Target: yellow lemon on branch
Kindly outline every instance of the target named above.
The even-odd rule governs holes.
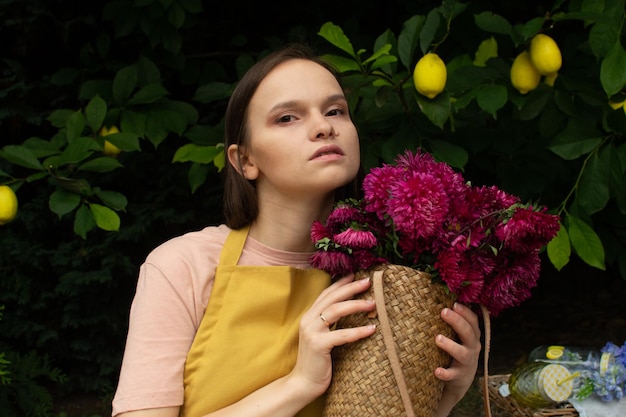
[[[544,83],[552,87],[553,87],[558,76],[558,73],[555,73],[551,74],[545,75],[544,79]]]
[[[121,153],[121,149],[116,146],[107,140],[104,140],[103,154],[107,156],[115,157]],[[114,125],[109,128],[105,126],[102,127],[99,133],[101,137],[107,136],[112,134],[119,133],[119,129]]]
[[[614,110],[619,110],[621,107],[626,115],[626,100],[619,102],[609,101],[609,106]]]
[[[562,62],[562,57],[561,52],[556,42],[549,36],[542,33],[535,35],[531,41],[529,49],[530,59],[532,63],[541,75],[547,75],[556,73],[561,68]]]
[[[414,69],[413,76],[414,84],[417,91],[430,99],[434,98],[444,90],[447,78],[447,71],[444,61],[435,53],[427,53],[418,61]]]
[[[541,77],[541,75],[531,62],[528,51],[523,51],[515,58],[510,71],[510,79],[513,86],[516,89],[522,94],[526,94],[530,91],[535,89],[539,84]]]
[[[16,216],[18,208],[18,201],[15,193],[12,188],[6,185],[0,185],[0,225],[4,225],[12,221]]]

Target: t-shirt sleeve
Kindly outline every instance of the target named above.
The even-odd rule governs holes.
[[[140,268],[136,292],[130,311],[128,335],[117,389],[112,405],[112,416],[123,412],[151,408],[178,406],[184,404],[183,373],[185,360],[206,306],[213,281],[217,260],[207,255],[207,244],[192,238],[179,238],[165,244],[154,250]]]

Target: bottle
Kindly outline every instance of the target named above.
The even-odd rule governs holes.
[[[573,394],[573,381],[578,377],[573,374],[563,365],[540,362],[528,362],[523,365],[515,369],[510,375],[507,389],[511,396],[521,405],[533,409],[544,408],[567,400]]]
[[[598,371],[600,375],[604,375],[611,365],[615,362],[615,358],[613,354],[608,352],[601,352],[588,347],[576,346],[549,345],[537,346],[528,356],[528,362],[558,363],[566,367],[571,372],[579,371],[583,372],[588,371]]]

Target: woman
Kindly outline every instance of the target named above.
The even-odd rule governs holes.
[[[309,231],[313,221],[326,219],[337,194],[354,184],[360,165],[358,136],[342,89],[331,69],[303,46],[290,46],[259,61],[242,79],[232,95],[226,112],[225,143],[228,162],[224,197],[226,224],[177,237],[153,250],[142,267],[131,311],[128,339],[112,414],[119,417],[281,416],[320,417],[324,394],[332,379],[331,349],[370,336],[377,330],[372,326],[333,330],[329,326],[345,315],[375,310],[374,302],[352,298],[369,287],[369,281],[346,276],[331,284],[328,275],[307,265],[313,249]],[[447,382],[437,415],[445,417],[473,382],[480,351],[480,332],[476,315],[463,305],[442,311],[442,317],[458,334],[461,344],[441,336],[433,342],[453,356],[451,368],[434,370],[437,377]]]

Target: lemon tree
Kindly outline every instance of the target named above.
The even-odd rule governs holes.
[[[456,20],[463,19],[467,3],[447,2],[425,14],[408,18],[397,36],[387,31],[379,36],[368,54],[367,49],[354,46],[341,27],[326,22],[319,34],[339,50],[326,58],[348,76],[348,89],[358,95],[354,112],[356,123],[371,126],[377,120],[377,129],[363,131],[366,164],[375,165],[381,160],[390,161],[403,149],[420,146],[458,169],[468,168],[499,177],[519,195],[542,195],[563,221],[562,232],[549,244],[547,253],[552,264],[560,271],[575,255],[594,268],[605,269],[608,262],[616,263],[626,278],[626,250],[612,248],[612,259],[608,260],[604,245],[614,245],[614,238],[603,239],[615,225],[603,229],[604,219],[596,216],[613,206],[624,215],[617,220],[619,241],[626,245],[626,148],[623,144],[626,122],[621,111],[626,93],[626,61],[623,1],[612,0],[592,11],[578,4],[557,4],[550,12],[515,25],[501,15],[488,11],[473,14],[471,21],[481,32],[473,41],[477,48],[462,51],[459,44],[467,45],[467,32],[455,32]],[[569,189],[546,187],[546,183],[558,184],[560,175],[575,177]],[[393,115],[386,126],[376,118],[377,113]],[[428,53],[435,50],[447,59],[445,64],[434,54]],[[573,34],[586,29],[584,41]],[[570,40],[559,46],[557,38]],[[411,80],[416,94],[410,94]],[[567,55],[561,52],[567,43]],[[359,51],[346,56],[345,51]],[[581,41],[589,47],[581,49]]]
[[[566,220],[578,214],[595,234],[586,247],[574,239],[565,243],[577,246],[576,255],[596,265],[605,265],[603,246],[595,244],[599,222],[590,218],[613,204],[626,213],[621,171],[624,148],[619,146],[624,122],[608,103],[623,103],[626,80],[624,0],[608,0],[591,8],[588,3],[556,2],[552,8],[525,21],[512,21],[489,9],[468,13],[470,3],[454,0],[431,6],[421,14],[403,16],[398,34],[388,29],[376,37],[373,45],[353,45],[351,36],[329,20],[316,33],[329,43],[322,55],[341,72],[362,138],[364,167],[390,160],[407,147],[422,147],[458,169],[469,169],[511,184],[515,191],[563,197],[556,204],[567,228],[580,225]],[[117,232],[128,201],[123,193],[99,187],[95,175],[121,170],[148,146],[155,151],[168,140],[181,140],[170,158],[173,163],[188,164],[188,185],[193,193],[208,182],[208,173],[223,168],[223,118],[213,115],[201,118],[198,108],[214,111],[228,99],[237,79],[225,83],[224,71],[202,71],[216,66],[210,59],[194,67],[184,57],[179,30],[190,22],[185,18],[204,12],[197,1],[159,3],[155,0],[146,0],[125,11],[111,5],[106,14],[118,22],[113,30],[120,39],[128,36],[134,21],[127,16],[159,15],[163,20],[145,25],[168,29],[144,31],[149,45],[161,47],[170,55],[158,61],[154,52],[139,55],[134,62],[108,61],[113,69],[109,80],[86,77],[79,89],[80,108],[59,108],[46,115],[49,127],[58,131],[47,137],[34,136],[0,149],[0,158],[24,170],[18,175],[4,175],[17,185],[43,183],[51,185],[49,207],[59,218],[74,216],[74,232],[83,237],[94,228]],[[173,68],[180,69],[180,83],[190,95],[180,100],[166,87],[164,74],[172,74]],[[562,167],[568,177],[578,178],[564,196],[562,184],[551,192],[544,191],[562,180],[544,175],[555,167]],[[57,85],[70,85],[82,71],[63,70],[54,75]],[[242,52],[233,67],[240,73],[252,64],[258,56]],[[103,37],[84,50],[106,54],[109,38]],[[492,152],[512,162],[493,166]],[[626,275],[626,253],[621,267]],[[523,165],[522,153],[531,161]]]

